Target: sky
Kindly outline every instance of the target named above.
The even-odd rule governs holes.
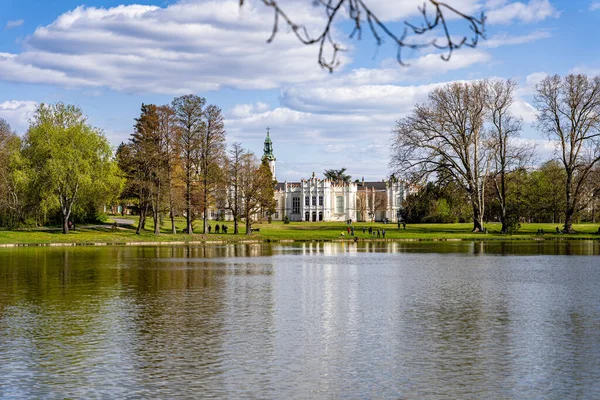
[[[304,46],[283,25],[272,43],[267,43],[273,24],[273,13],[257,0],[247,0],[241,9],[238,0],[0,0],[0,118],[5,118],[20,135],[26,132],[29,118],[39,103],[63,102],[80,106],[92,125],[102,129],[114,147],[128,139],[142,103],[168,104],[179,95],[195,93],[223,109],[228,143],[236,142],[261,156],[267,126],[273,141],[277,181],[296,181],[332,168],[346,168],[352,179],[381,180],[389,176],[390,135],[396,121],[410,113],[415,104],[425,102],[430,91],[449,82],[493,78],[514,79],[519,85],[513,112],[524,120],[523,139],[536,143],[540,159],[552,157],[553,145],[536,129],[533,96],[536,84],[547,75],[577,73],[600,75],[600,0],[446,0],[455,8],[476,15],[486,12],[486,39],[473,49],[464,48],[455,52],[449,62],[443,61],[433,49],[405,52],[406,67],[396,63],[394,47],[387,41],[380,48],[366,31],[360,41],[349,38],[349,22],[343,19],[334,26],[333,35],[345,48],[340,64],[332,74],[318,66],[318,46]],[[417,8],[423,0],[365,0],[374,13],[395,32],[401,31],[403,21],[420,22]],[[322,10],[312,5],[313,0],[279,0],[283,9],[314,33],[324,22]],[[465,31],[466,25],[457,20],[449,22],[456,36]]]

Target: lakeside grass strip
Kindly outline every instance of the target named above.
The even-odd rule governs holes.
[[[28,245],[68,246],[81,245],[95,246],[108,245],[177,245],[243,243],[277,242],[281,243],[330,241],[343,242],[353,241],[354,237],[347,235],[347,224],[338,222],[296,222],[285,224],[279,222],[257,224],[253,226],[260,229],[260,233],[245,236],[245,228],[241,227],[239,235],[233,235],[233,224],[229,222],[217,222],[229,226],[229,234],[197,234],[189,235],[181,233],[173,235],[170,231],[170,225],[165,224],[161,229],[161,235],[154,235],[152,221],[148,221],[146,229],[141,235],[135,235],[134,226],[112,230],[109,224],[105,227],[81,227],[66,235],[53,228],[5,231],[0,231],[0,247],[14,247]],[[575,234],[556,234],[557,224],[522,224],[522,228],[514,235],[500,234],[500,223],[487,224],[488,233],[471,233],[471,223],[443,224],[408,224],[406,230],[399,228],[394,224],[370,223],[354,222],[355,234],[361,241],[446,241],[483,240],[488,241],[505,240],[600,240],[600,236],[597,232],[600,224],[574,224]],[[362,227],[368,228],[386,230],[386,239],[364,233]],[[177,228],[180,233],[185,226],[185,220],[177,219]],[[200,229],[201,223],[195,222],[196,231]],[[543,236],[536,233],[542,229],[546,232]],[[210,225],[214,228],[216,222],[212,221]],[[137,222],[138,218],[127,217]]]

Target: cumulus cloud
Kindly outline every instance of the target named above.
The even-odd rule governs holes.
[[[80,7],[64,13],[48,25],[39,27],[23,41],[23,51],[19,53],[0,53],[0,79],[12,82],[37,83],[94,90],[106,88],[133,93],[156,93],[174,95],[192,92],[202,92],[224,88],[247,89],[270,89],[309,81],[320,82],[331,77],[317,66],[317,48],[301,45],[285,25],[281,25],[276,39],[270,44],[265,43],[271,32],[273,16],[270,10],[257,0],[251,0],[240,9],[238,0],[183,0],[167,6],[123,5],[110,8]],[[435,71],[457,69],[490,59],[486,52],[462,50],[454,54],[451,62],[444,62],[434,53],[410,62],[410,67],[402,68],[396,63],[386,71],[378,71],[379,77],[374,78],[370,70],[355,70],[353,79],[375,79],[389,83],[413,76],[423,76]],[[468,13],[477,13],[485,8],[491,22],[506,23],[515,20],[526,22],[538,21],[557,14],[547,0],[532,0],[527,3],[490,0],[486,3],[475,0],[459,0],[452,5]],[[368,4],[387,22],[417,15],[422,0],[391,2],[387,0],[374,0]],[[309,2],[283,1],[286,11],[314,33],[323,25],[325,15],[321,7],[312,7]],[[504,38],[515,43],[542,37],[543,32],[528,38]],[[345,33],[334,31],[335,37],[346,41]],[[348,53],[343,53],[342,65],[348,65]]]
[[[582,66],[578,66],[573,68],[568,72],[571,74],[584,74],[590,76],[600,76],[600,67]]]
[[[24,20],[22,19],[18,20],[8,20],[5,26],[5,30],[8,30],[19,27],[24,24]]]
[[[28,127],[28,121],[32,116],[38,104],[34,101],[23,101],[11,100],[9,101],[0,102],[0,118],[5,119],[17,133],[24,133]]]
[[[272,44],[265,43],[271,32],[272,13],[264,7],[254,7],[248,3],[241,10],[236,0],[222,1],[186,1],[164,7],[133,5],[109,8],[79,7],[62,15],[49,25],[40,27],[24,41],[25,50],[18,54],[0,53],[0,79],[13,82],[46,83],[70,87],[107,87],[118,91],[175,94],[216,90],[225,87],[244,89],[272,89],[280,85],[328,78],[317,65],[315,48],[300,45],[296,38],[283,29]],[[295,2],[290,4],[291,10],[309,25],[318,21],[312,7]]]
[[[589,12],[590,11],[600,10],[600,1],[594,1],[590,4],[589,8]]]
[[[443,82],[418,85],[364,84],[339,79],[316,85],[292,85],[281,90],[280,106],[260,112],[255,104],[243,104],[231,110],[226,116],[226,124],[229,135],[246,146],[255,146],[255,151],[259,152],[266,126],[270,127],[278,159],[278,178],[290,180],[308,176],[315,169],[348,167],[351,174],[365,174],[367,179],[382,179],[388,172],[390,133],[397,120],[409,114],[417,103],[425,102],[430,92],[451,82]],[[523,135],[530,137],[538,136],[532,126],[536,119],[536,111],[530,101],[531,87],[546,76],[542,71],[526,77],[524,86],[527,90],[520,89],[516,94],[511,111],[525,122]],[[545,160],[549,157],[541,139],[537,145],[542,151]],[[298,171],[305,171],[299,176]]]
[[[559,17],[559,13],[551,4],[548,0],[531,0],[527,3],[519,2],[512,2],[493,0],[486,5],[491,6],[487,14],[489,24],[506,24],[515,21],[526,23],[538,22],[550,18],[555,18]]]

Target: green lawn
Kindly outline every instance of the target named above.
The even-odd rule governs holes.
[[[26,230],[0,231],[0,244],[37,244],[66,243],[89,244],[98,243],[165,242],[265,240],[277,241],[284,240],[308,241],[313,240],[353,240],[348,234],[346,224],[335,222],[293,222],[287,225],[280,222],[257,224],[253,226],[261,231],[250,235],[245,235],[245,227],[240,223],[240,235],[233,235],[233,222],[218,222],[229,226],[228,234],[214,234],[215,221],[209,222],[214,232],[207,235],[198,234],[188,235],[181,233],[186,224],[184,218],[177,218],[178,235],[170,234],[170,222],[166,220],[159,235],[154,235],[152,220],[148,220],[145,231],[136,236],[134,227],[121,227],[115,231],[109,226],[79,227],[67,235],[63,235],[59,228],[46,228]],[[471,233],[472,225],[468,223],[456,224],[409,224],[405,230],[393,224],[371,223],[354,223],[355,235],[360,239],[378,239],[377,237],[363,232],[362,227],[386,230],[385,239],[396,240],[507,240],[546,239],[600,239],[600,235],[596,234],[600,224],[577,224],[573,227],[578,233],[567,235],[555,233],[556,224],[524,224],[516,235],[503,235],[499,233],[500,225],[496,223],[487,224],[488,233]],[[195,221],[194,226],[196,231],[201,231],[202,221]],[[539,228],[545,231],[544,235],[537,235]],[[137,222],[137,217],[127,217]]]

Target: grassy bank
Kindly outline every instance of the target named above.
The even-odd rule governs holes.
[[[197,234],[189,235],[181,233],[185,225],[184,219],[177,219],[178,234],[170,234],[170,224],[166,224],[162,227],[160,236],[154,234],[152,221],[148,221],[145,231],[140,235],[135,235],[135,225],[113,229],[110,225],[81,227],[65,236],[58,228],[45,228],[26,230],[0,231],[0,244],[91,244],[157,243],[212,242],[226,241],[231,242],[252,240],[263,241],[354,240],[348,233],[346,224],[330,222],[309,223],[301,222],[286,224],[279,222],[255,224],[253,228],[258,228],[260,232],[246,235],[243,225],[239,235],[233,235],[233,224],[229,222],[218,222],[228,226],[228,234],[214,234],[215,221],[211,221],[212,233],[207,235]],[[487,224],[488,233],[471,233],[472,225],[467,223],[455,224],[409,224],[405,229],[399,228],[394,224],[368,223],[354,223],[355,235],[361,240],[383,240],[383,236],[369,235],[368,229],[386,231],[385,240],[505,240],[600,239],[597,233],[600,224],[577,224],[573,226],[577,233],[568,235],[555,233],[557,224],[524,224],[517,234],[511,235],[500,234],[500,225],[496,223]],[[195,230],[200,231],[203,223],[199,221],[195,223]],[[137,224],[137,217],[126,217],[134,220]],[[538,230],[544,230],[544,234],[538,234]]]

